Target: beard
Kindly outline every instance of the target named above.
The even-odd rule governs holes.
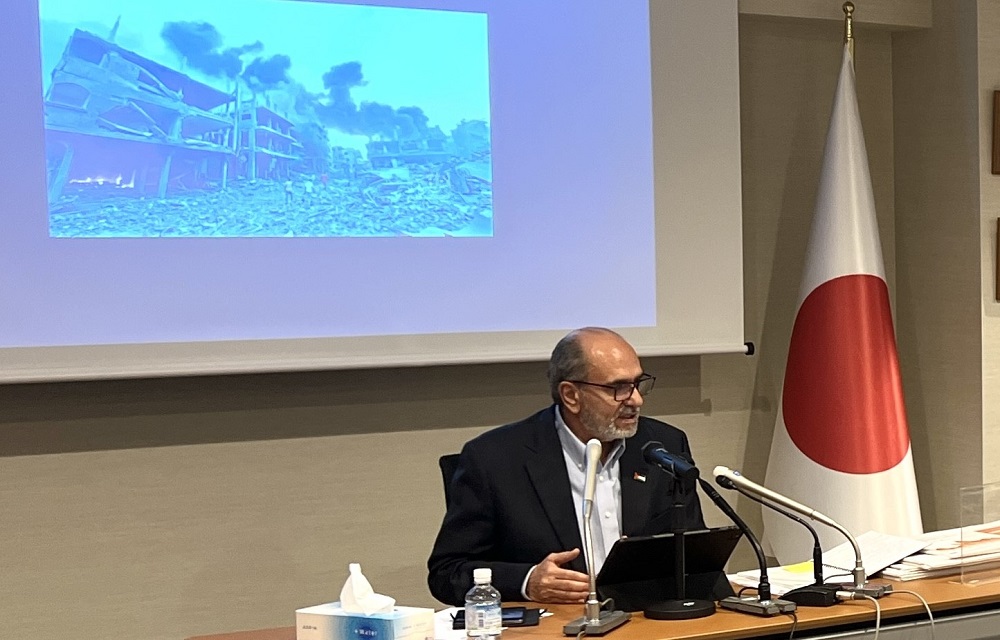
[[[582,424],[592,436],[603,442],[608,442],[619,439],[624,439],[634,436],[637,431],[639,411],[639,407],[631,407],[621,404],[612,414],[608,415],[593,408],[585,405],[581,408],[580,419]],[[636,422],[620,428],[617,423],[618,418],[636,418]]]

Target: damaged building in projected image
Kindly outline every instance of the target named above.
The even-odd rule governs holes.
[[[275,36],[263,22],[247,32],[286,42],[272,48],[248,37],[227,43],[228,11],[215,21],[118,19],[105,30],[42,17],[41,40],[49,237],[59,238],[493,236],[491,135],[488,118],[463,118],[465,110],[488,114],[488,87],[465,100],[476,107],[449,104],[440,97],[465,79],[441,74],[441,64],[412,64],[381,48],[370,54],[381,74],[369,81],[359,60],[342,61],[343,51],[300,50],[294,40]],[[377,85],[404,105],[363,98],[362,86]],[[437,125],[420,105],[424,101],[438,105],[446,115]],[[333,4],[318,9],[348,12],[354,9]],[[395,12],[381,12],[386,24],[398,19]],[[308,59],[294,65],[288,51]],[[432,14],[430,22],[450,17]]]
[[[119,46],[109,40],[79,29],[72,35],[53,74],[45,102],[49,202],[54,204],[71,189],[127,189],[137,196],[164,197],[193,190],[224,189],[237,176],[278,180],[288,177],[291,163],[300,157],[295,153],[301,147],[292,135],[292,123],[257,103],[252,95],[240,101],[238,88],[232,93],[224,92]]]

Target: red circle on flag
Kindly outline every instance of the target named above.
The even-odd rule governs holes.
[[[825,282],[812,291],[805,299],[795,319],[784,382],[782,401],[784,423],[791,439],[804,454],[820,465],[845,473],[866,474],[888,470],[900,462],[909,450],[909,438],[887,288],[883,279],[873,275],[849,275]]]

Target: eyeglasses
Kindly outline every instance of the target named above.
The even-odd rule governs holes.
[[[645,395],[653,389],[656,378],[651,375],[644,373],[633,381],[610,384],[602,384],[579,380],[566,380],[572,383],[604,388],[613,390],[614,394],[614,400],[620,402],[629,399],[637,389],[641,395]]]

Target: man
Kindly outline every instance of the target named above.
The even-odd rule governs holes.
[[[658,440],[670,451],[690,456],[686,435],[674,426],[639,416],[644,394],[651,390],[655,378],[644,373],[634,350],[619,334],[603,328],[585,328],[571,332],[557,344],[550,359],[548,375],[554,405],[526,419],[485,433],[464,445],[451,485],[446,515],[428,562],[430,591],[439,601],[454,605],[462,604],[476,567],[491,567],[494,584],[504,601],[529,600],[545,603],[584,602],[590,589],[582,547],[582,506],[585,442],[595,437],[603,443],[592,524],[596,566],[600,566],[617,537],[705,527],[693,482],[675,494],[673,480],[643,461],[641,450],[645,443]]]

